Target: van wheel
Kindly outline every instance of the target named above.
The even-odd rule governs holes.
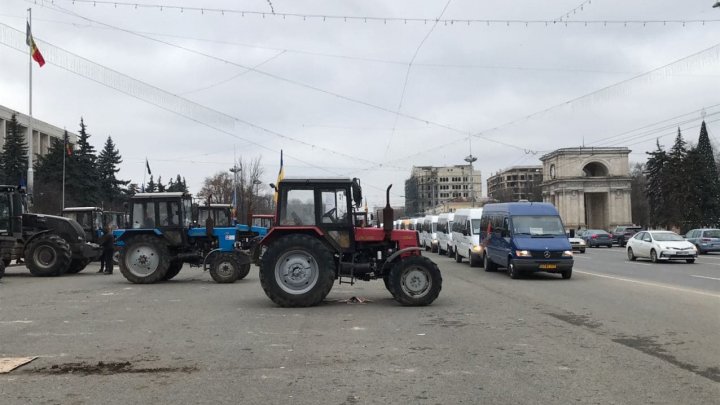
[[[570,279],[572,275],[572,269],[570,269],[562,272],[561,275],[563,279]]]
[[[507,270],[508,275],[513,279],[519,279],[521,275],[519,270],[515,267],[513,259],[509,259]]]
[[[480,259],[473,255],[469,250],[468,255],[468,260],[470,267],[478,267],[480,264]]]
[[[462,256],[460,256],[457,249],[455,251],[455,260],[457,263],[461,263],[462,261]]]
[[[489,259],[487,253],[483,255],[483,260],[485,271],[490,272],[496,271],[497,269],[497,265]]]

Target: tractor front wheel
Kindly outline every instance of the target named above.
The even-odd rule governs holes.
[[[274,302],[283,307],[307,307],[319,304],[328,294],[333,286],[336,275],[336,266],[333,254],[325,245],[316,238],[308,235],[288,235],[277,240],[269,245],[262,257],[262,265],[260,271],[260,283],[267,296]]]
[[[57,235],[49,234],[44,234],[31,241],[28,245],[25,252],[25,262],[32,275],[45,277],[50,276],[58,276],[64,274],[69,268],[71,261],[71,253],[69,245],[64,239]]]
[[[400,261],[394,265],[390,273],[389,280],[390,290],[396,300],[403,305],[408,306],[423,306],[431,304],[439,295],[442,287],[442,279],[440,271],[436,264],[424,256],[411,256]]]
[[[165,278],[171,263],[169,251],[167,246],[164,241],[157,237],[149,235],[139,235],[126,242],[126,246],[120,251],[119,266],[122,274],[128,281],[138,284],[149,284],[161,281]]]
[[[227,252],[222,252],[216,254],[211,265],[210,274],[214,281],[218,283],[234,283],[238,278],[241,266],[239,260],[233,253]]]

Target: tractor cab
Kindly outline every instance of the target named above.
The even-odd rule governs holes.
[[[205,226],[207,220],[210,216],[214,222],[214,226],[221,227],[232,227],[232,204],[227,204],[212,203],[210,204],[198,204],[194,212],[193,222],[201,227]]]
[[[17,191],[17,187],[13,186],[0,185],[0,237],[7,236],[21,236],[22,232],[22,215],[26,209],[26,204],[24,199],[24,195]]]
[[[78,222],[85,232],[85,239],[90,242],[97,243],[103,231],[104,225],[103,210],[98,207],[67,207],[62,210],[62,216]]]
[[[117,229],[125,229],[127,220],[127,216],[124,212],[111,211],[103,211],[103,226],[109,226],[112,230]]]
[[[269,214],[252,214],[252,227],[259,227],[264,228],[268,230],[274,226],[275,215]]]
[[[129,227],[135,230],[151,230],[162,235],[173,244],[180,245],[186,241],[187,235],[186,229],[190,227],[192,199],[190,195],[182,192],[164,192],[160,193],[137,193],[130,200]]]
[[[290,227],[299,230],[303,229],[316,232],[323,235],[327,235],[326,241],[336,250],[345,252],[353,250],[355,241],[353,229],[355,225],[354,207],[353,200],[359,208],[362,197],[359,181],[342,178],[302,179],[285,178],[278,185],[277,227],[282,228]]]

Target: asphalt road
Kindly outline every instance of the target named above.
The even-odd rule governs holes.
[[[33,278],[22,268],[10,268],[0,283],[0,357],[39,356],[36,360],[0,378],[2,404],[190,403],[335,404],[392,403],[435,404],[476,403],[697,403],[720,404],[720,256],[703,256],[694,264],[627,263],[622,248],[598,248],[578,255],[572,280],[562,280],[556,275],[539,274],[513,281],[503,272],[490,273],[429,253],[443,270],[443,292],[432,306],[411,309],[395,304],[381,282],[336,285],[322,306],[303,309],[278,309],[262,292],[255,269],[247,279],[230,285],[216,284],[198,269],[184,269],[174,281],[154,285],[132,285],[120,275],[93,275],[94,266],[77,275],[58,278]],[[368,298],[369,304],[349,304],[337,301],[356,296]]]

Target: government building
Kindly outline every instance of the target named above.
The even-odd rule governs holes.
[[[62,141],[65,130],[52,125],[33,117],[32,125],[33,129],[33,150],[36,155],[45,155],[50,147],[52,138]],[[15,113],[19,128],[19,132],[24,136],[27,142],[29,116],[12,110],[4,106],[0,106],[0,149],[4,145],[6,137],[10,128],[10,123],[13,113]],[[77,134],[68,131],[70,146],[77,144]]]

